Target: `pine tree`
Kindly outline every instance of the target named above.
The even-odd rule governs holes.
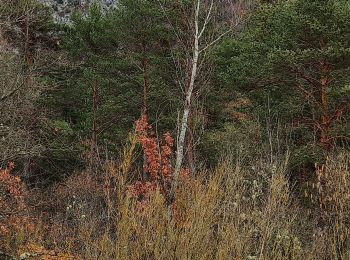
[[[247,29],[235,40],[227,40],[219,49],[218,62],[223,70],[220,76],[222,82],[249,90],[266,87],[271,90],[278,89],[278,94],[293,103],[297,100],[301,101],[300,105],[305,108],[303,112],[305,117],[301,122],[316,129],[318,141],[325,151],[330,151],[337,142],[349,139],[349,126],[348,122],[349,116],[350,93],[349,88],[350,79],[347,71],[350,65],[349,59],[350,55],[349,41],[350,33],[350,5],[347,1],[337,0],[329,0],[325,1],[313,0],[307,1],[297,0],[295,1],[281,1],[275,5],[268,4],[262,5],[247,25]]]

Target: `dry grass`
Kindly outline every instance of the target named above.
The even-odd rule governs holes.
[[[131,136],[129,145],[125,147],[125,156],[119,166],[109,163],[102,179],[95,179],[87,174],[82,174],[69,179],[52,193],[56,199],[52,202],[56,208],[50,215],[50,225],[41,225],[33,236],[25,241],[43,245],[56,251],[69,253],[79,259],[345,259],[349,258],[349,207],[350,203],[349,155],[344,154],[328,159],[319,178],[319,183],[313,184],[320,191],[315,196],[321,203],[321,207],[315,207],[311,214],[299,204],[297,198],[293,196],[287,174],[287,159],[272,164],[261,161],[254,161],[253,167],[227,161],[223,163],[213,172],[202,172],[195,178],[183,183],[179,188],[173,214],[169,214],[169,209],[161,192],[155,192],[147,202],[142,202],[142,209],[138,200],[127,196],[126,190],[130,180],[132,155],[135,147]]]

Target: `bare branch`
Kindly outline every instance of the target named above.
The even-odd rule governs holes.
[[[21,87],[21,86],[13,90],[9,93],[4,95],[0,98],[0,102],[2,102],[9,98],[15,94],[16,94],[17,90],[18,92],[19,90]]]
[[[211,0],[211,2],[209,10],[207,14],[207,16],[204,22],[204,24],[200,33],[198,37],[201,38],[205,30],[208,23],[209,23],[213,7],[213,2],[214,4],[213,0]]]

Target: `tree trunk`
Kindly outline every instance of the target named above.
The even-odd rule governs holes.
[[[143,79],[143,107],[141,113],[141,117],[148,114],[148,101],[149,81],[149,63],[147,58],[146,57],[146,46],[144,43],[142,46],[143,50],[143,54],[144,56],[142,61]],[[147,172],[146,173],[147,165],[147,158],[145,153],[143,153],[143,178],[144,180],[148,180],[149,176]]]
[[[175,169],[171,189],[169,196],[169,203],[173,202],[175,198],[175,194],[177,189],[179,178],[180,173],[184,155],[184,151],[185,141],[188,124],[189,115],[190,115],[192,97],[194,86],[197,74],[199,55],[200,55],[199,44],[199,39],[200,37],[199,32],[199,28],[198,24],[200,1],[198,1],[195,13],[195,28],[194,45],[192,61],[192,67],[189,85],[187,89],[186,97],[182,119],[180,125],[180,133],[177,142],[177,149]]]
[[[148,101],[147,103],[148,98],[149,82],[149,63],[147,59],[145,57],[142,62],[143,72],[143,79],[144,83],[143,90],[143,113],[147,113],[148,109]]]
[[[96,169],[96,165],[97,165],[96,161],[98,153],[97,138],[97,116],[98,102],[97,83],[95,82],[93,86],[92,92],[93,112],[92,132],[91,144],[91,148],[90,157],[91,155],[90,162],[90,167],[91,171],[97,170]]]
[[[194,116],[193,109],[191,109],[188,121],[188,130],[189,134],[187,136],[187,159],[188,163],[192,176],[195,174],[195,158],[194,139]]]
[[[320,82],[321,84],[320,89],[321,111],[321,132],[320,143],[325,147],[326,151],[330,151],[331,150],[333,146],[331,137],[329,131],[331,120],[329,112],[329,101],[328,92],[330,81],[327,64],[323,61],[321,63],[322,76]]]

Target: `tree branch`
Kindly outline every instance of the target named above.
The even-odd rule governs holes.
[[[21,87],[21,86],[13,90],[9,93],[4,95],[0,98],[0,102],[2,102],[9,98],[15,94],[16,94],[16,93]]]

